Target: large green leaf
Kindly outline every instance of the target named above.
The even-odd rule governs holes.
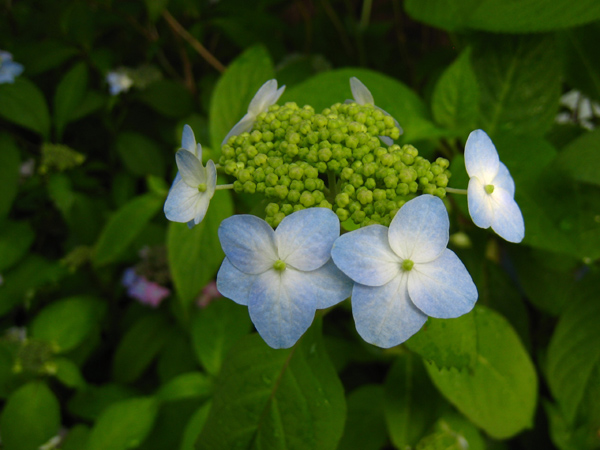
[[[433,433],[422,439],[417,445],[415,450],[486,450],[486,445],[480,433],[476,427],[462,416],[455,413],[446,413],[435,424]]]
[[[193,414],[186,425],[181,442],[180,450],[194,450],[194,445],[204,426],[208,417],[212,404],[211,402],[207,402]]]
[[[19,151],[13,139],[7,134],[2,133],[0,136],[0,147],[2,150],[0,153],[0,219],[6,216],[10,210],[17,193],[18,187],[20,159],[19,155]]]
[[[212,390],[212,384],[208,376],[200,372],[190,372],[178,376],[162,386],[156,395],[157,399],[164,402],[169,402],[189,398],[204,398],[208,397]]]
[[[199,311],[196,318],[192,323],[191,332],[193,342],[197,357],[206,371],[213,375],[217,375],[225,358],[226,354],[237,341],[251,330],[252,325],[248,313],[247,307],[241,306],[229,300],[218,300],[210,303],[208,307]]]
[[[477,340],[474,314],[470,313],[455,319],[440,319],[430,318],[423,328],[406,342],[409,349],[419,354],[426,360],[434,363],[441,368],[454,367],[460,369],[474,366],[477,355]]]
[[[7,220],[3,222],[0,221],[0,254],[2,257],[0,260],[0,272],[5,270],[15,264],[21,258],[25,255],[33,242],[35,235],[33,230],[28,222],[13,222]]]
[[[135,198],[119,209],[111,218],[105,226],[96,244],[93,254],[93,261],[98,267],[114,261],[123,253],[147,224],[160,209],[164,202],[164,198],[153,193],[149,193]]]
[[[211,201],[208,211],[203,221],[190,230],[186,224],[170,222],[167,234],[168,257],[171,273],[179,298],[185,306],[189,306],[198,296],[203,288],[215,275],[224,257],[218,238],[218,227],[223,220],[233,214],[233,205],[230,193],[226,190],[218,190]]]
[[[547,364],[547,371],[548,382],[552,393],[558,403],[567,423],[572,425],[582,414],[582,405],[589,395],[588,391],[592,388],[593,370],[600,367],[600,329],[598,325],[600,318],[600,302],[598,302],[598,287],[600,283],[600,278],[596,272],[587,275],[582,285],[578,286],[572,293],[569,307],[562,314],[548,347]]]
[[[0,85],[0,116],[4,117],[5,119],[41,134],[46,140],[49,136],[50,128],[50,117],[46,101],[42,93],[35,84],[24,78],[20,77],[13,83],[5,83]]]
[[[74,348],[82,342],[101,321],[106,309],[106,304],[95,298],[78,296],[51,303],[37,315],[31,325],[31,332],[33,337],[47,341],[53,344],[57,352],[65,352]]]
[[[150,314],[143,317],[131,326],[119,344],[115,352],[112,369],[113,377],[117,382],[124,383],[134,382],[148,367],[155,358],[162,348],[170,335],[170,325],[164,316],[157,314]]]
[[[543,135],[551,128],[558,109],[559,99],[561,93],[562,71],[557,45],[553,36],[543,35],[525,36],[485,35],[476,38],[472,58],[475,73],[480,87],[481,97],[480,109],[481,113],[480,127],[493,137],[502,132],[509,132],[515,134]]]
[[[60,141],[65,127],[73,118],[75,112],[84,98],[88,82],[88,69],[84,62],[80,62],[73,66],[65,75],[57,86],[54,98],[54,115],[53,117],[57,136]]]
[[[188,91],[181,85],[173,81],[167,80],[159,80],[149,85],[145,90],[138,94],[139,99],[159,113],[167,117],[178,118],[184,117],[191,112],[193,105],[192,97]]]
[[[384,398],[385,418],[390,436],[392,441],[397,448],[408,448],[414,446],[425,434],[437,418],[440,407],[445,404],[428,378],[421,359],[414,355],[408,353],[399,356],[392,366],[386,377],[385,384]]]
[[[600,39],[600,24],[594,23],[587,26],[568,30],[561,34],[564,49],[565,69],[565,76],[569,85],[581,91],[594,100],[600,101],[600,55],[597,49],[597,44]]]
[[[537,392],[537,378],[535,369],[527,353],[514,330],[502,316],[491,310],[481,306],[476,306],[474,316],[476,321],[478,353],[476,365],[472,370],[440,369],[433,364],[427,364],[427,370],[433,382],[446,398],[476,425],[482,428],[491,436],[497,439],[508,438],[531,426],[536,406]]]
[[[261,46],[255,46],[248,49],[231,63],[216,85],[211,98],[210,107],[210,136],[212,149],[217,155],[221,146],[221,142],[234,125],[246,114],[250,101],[263,83],[274,77],[273,63],[266,49]]]
[[[385,110],[397,120],[404,130],[404,135],[400,138],[407,142],[411,142],[415,140],[432,138],[443,133],[431,123],[426,106],[415,92],[401,82],[380,73],[366,69],[356,68],[345,68],[319,74],[285,92],[281,101],[296,101],[300,107],[306,104],[311,106],[318,112],[331,105],[352,98],[349,81],[351,77],[356,77],[367,86],[374,98],[375,104]]]
[[[588,133],[585,133],[573,141],[562,150],[554,162],[555,166],[559,168],[572,179],[576,181],[600,185],[600,128]]]
[[[130,132],[118,134],[116,142],[116,146],[118,153],[128,170],[132,173],[139,176],[154,175],[161,177],[165,175],[165,161],[160,147],[152,140],[141,134]]]
[[[0,431],[2,438],[2,445],[4,450],[32,450],[37,449],[58,433],[61,421],[59,403],[55,396],[45,383],[36,381],[24,385],[11,395],[4,406],[0,420]]]
[[[292,349],[274,350],[267,346],[259,335],[252,335],[243,339],[232,349],[218,377],[211,411],[205,426],[196,444],[197,450],[228,450],[233,448],[256,449],[264,448],[293,450],[297,449],[334,450],[342,434],[346,408],[342,386],[325,351],[320,334],[320,326],[315,324]]]
[[[124,450],[138,447],[151,430],[158,411],[158,402],[152,398],[134,398],[114,403],[103,412],[94,426],[90,434],[86,450]]]
[[[498,0],[467,0],[463,1],[443,0],[407,0],[404,5],[408,13],[416,20],[449,30],[472,29],[511,33],[526,33],[552,30],[571,27],[600,19],[600,5],[594,0],[583,0],[575,2],[567,0],[521,0],[517,2]]]
[[[387,440],[387,432],[385,424],[383,408],[384,396],[383,386],[379,385],[370,384],[361,386],[348,395],[347,400],[348,413],[344,433],[336,450],[378,450],[382,448]]]
[[[432,100],[432,112],[435,119],[438,124],[454,132],[459,136],[465,136],[469,131],[474,129],[479,115],[479,102],[480,98],[478,83],[471,65],[471,49],[467,48],[459,56],[442,74],[435,87]]]

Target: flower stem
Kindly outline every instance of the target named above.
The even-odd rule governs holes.
[[[465,195],[467,195],[468,191],[465,189],[457,189],[449,187],[447,187],[445,188],[446,192],[451,193]]]
[[[215,188],[215,190],[220,190],[233,189],[234,185],[232,184],[227,184],[223,185],[217,185]]]

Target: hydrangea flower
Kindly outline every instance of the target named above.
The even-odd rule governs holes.
[[[159,306],[163,299],[170,295],[170,290],[137,274],[134,268],[128,268],[125,272],[122,279],[122,284],[127,288],[127,292],[130,297],[136,299],[141,303],[155,308]]]
[[[15,78],[19,76],[24,70],[23,66],[19,63],[13,62],[11,53],[4,51],[0,51],[0,84],[7,83],[13,83]]]
[[[373,106],[382,112],[386,115],[391,117],[391,115],[379,107],[375,105],[374,98],[369,90],[359,79],[355,77],[350,77],[350,85],[354,100],[357,104],[364,105],[369,104]],[[393,140],[387,136],[378,136],[386,145],[390,146],[393,144]],[[395,118],[394,120],[396,126],[400,131],[400,135],[404,131]]]
[[[312,323],[316,310],[330,307],[349,297],[353,284],[331,261],[331,248],[340,232],[339,219],[330,209],[316,207],[298,211],[284,218],[275,231],[263,220],[253,215],[236,215],[224,220],[221,224],[218,231],[221,244],[226,256],[218,273],[217,286],[222,295],[242,305],[248,305],[250,317],[256,328],[267,344],[274,348],[289,348],[296,342]]]
[[[119,69],[121,70],[112,71],[107,74],[106,80],[109,85],[110,94],[114,96],[119,94],[122,92],[127,92],[133,85],[134,81],[128,74],[125,70]]]
[[[380,347],[387,348],[400,344],[418,331],[426,321],[428,316],[439,318],[456,318],[470,311],[477,300],[477,290],[468,272],[455,253],[446,248],[449,238],[449,218],[443,202],[437,197],[424,194],[406,203],[397,213],[388,228],[380,225],[370,225],[343,235],[335,241],[332,251],[332,257],[336,265],[355,282],[352,293],[352,308],[357,330],[366,341]]]
[[[187,223],[190,228],[200,223],[205,217],[210,201],[214,194],[216,186],[216,167],[212,160],[208,161],[205,168],[202,163],[202,146],[196,143],[194,134],[190,126],[185,124],[182,136],[182,147],[176,154],[176,162],[179,170],[167,197],[164,207],[164,212],[169,221]]]
[[[249,105],[247,114],[232,128],[223,140],[222,145],[226,143],[231,136],[236,136],[251,130],[258,115],[267,111],[270,106],[276,103],[285,90],[285,85],[278,89],[278,85],[277,80],[273,79],[264,83],[254,96]]]
[[[522,241],[525,232],[523,216],[514,198],[515,184],[506,166],[500,162],[496,148],[487,134],[482,130],[476,130],[470,133],[466,144],[464,153],[466,169],[470,179],[468,186],[468,204],[469,212],[474,223],[481,228],[491,228],[500,236],[510,242],[517,243]]]

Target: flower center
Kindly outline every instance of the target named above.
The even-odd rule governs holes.
[[[414,263],[412,260],[406,259],[402,262],[402,269],[405,271],[409,271],[413,268],[414,264]]]
[[[484,187],[486,188],[484,188],[487,194],[492,194],[494,191],[494,185],[489,184]]]
[[[277,260],[273,265],[273,268],[278,271],[284,271],[286,268],[286,264],[285,262],[281,260]]]
[[[205,183],[202,183],[198,185],[198,191],[201,192],[205,192],[207,189],[207,187]]]

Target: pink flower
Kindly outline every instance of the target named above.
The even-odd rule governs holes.
[[[150,281],[144,277],[136,274],[134,268],[128,268],[125,272],[121,282],[127,288],[127,292],[130,297],[136,299],[141,303],[155,308],[159,306],[163,299],[170,295],[170,290],[154,282]]]

